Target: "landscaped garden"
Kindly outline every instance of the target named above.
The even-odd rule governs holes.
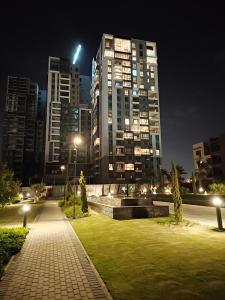
[[[179,225],[174,225],[172,218],[148,219],[141,219],[122,221],[113,220],[103,215],[92,212],[88,218],[82,218],[71,222],[82,243],[115,300],[164,299],[223,299],[225,292],[225,233],[216,232],[209,228],[188,222],[183,222]]]

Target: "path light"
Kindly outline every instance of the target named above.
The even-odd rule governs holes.
[[[203,193],[204,191],[205,190],[201,187],[199,187],[199,193]]]
[[[212,199],[213,204],[216,206],[217,221],[219,230],[223,230],[222,218],[221,213],[221,207],[223,203],[222,199],[220,197],[216,196],[215,195]]]
[[[23,227],[26,227],[27,223],[27,214],[30,210],[30,206],[26,204],[24,205],[23,205],[22,209],[24,213],[23,223]]]
[[[80,196],[81,192],[79,191],[77,191],[77,195]]]
[[[27,197],[30,197],[30,193],[28,191],[26,194]]]

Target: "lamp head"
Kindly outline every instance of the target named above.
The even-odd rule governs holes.
[[[212,199],[213,204],[216,206],[221,206],[223,202],[222,199],[217,196],[214,196]]]
[[[30,211],[30,206],[26,204],[24,205],[23,205],[22,209],[24,213]]]

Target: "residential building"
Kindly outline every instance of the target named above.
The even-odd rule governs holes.
[[[194,169],[196,173],[198,173],[200,165],[205,163],[208,168],[207,176],[208,182],[214,182],[212,181],[218,182],[225,181],[225,134],[222,134],[217,137],[213,137],[211,138],[206,142],[201,142],[193,145],[193,157]]]
[[[36,122],[38,97],[38,85],[27,78],[9,76],[7,83],[7,90],[3,129],[3,162],[7,163],[8,167],[13,170],[16,178],[20,180],[25,184],[29,183],[31,178],[34,175],[35,169]]]
[[[162,153],[161,148],[160,112],[159,103],[158,75],[156,43],[132,38],[121,37],[116,35],[104,34],[92,66],[92,88],[91,92],[92,100],[92,159],[94,167],[93,172],[96,182],[125,182],[146,181],[154,183],[159,182],[160,170]]]
[[[79,67],[73,64],[67,59],[55,57],[49,57],[48,76],[47,108],[46,113],[46,131],[45,154],[45,180],[52,183],[54,177],[54,182],[62,181],[60,166],[65,164],[66,168],[66,171],[64,175],[69,179],[75,178],[74,171],[75,153],[73,141],[76,136],[81,136],[82,142],[77,152],[77,161],[76,176],[79,176],[81,168],[86,175],[88,170],[91,168],[87,165],[91,160],[85,156],[91,153],[85,149],[88,149],[90,144],[90,139],[86,141],[86,137],[83,133],[81,126],[84,123],[82,122],[83,110],[82,105],[87,108],[89,104],[80,104],[81,90],[83,103],[88,103],[89,99],[86,95],[90,95],[90,86],[87,94],[84,90],[83,81],[88,90],[88,80],[86,77],[79,74]]]

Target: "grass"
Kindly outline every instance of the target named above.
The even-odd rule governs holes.
[[[225,292],[225,233],[218,233],[206,227],[201,226],[184,222],[181,226],[173,225],[172,218],[145,219],[121,221],[113,220],[101,214],[92,213],[90,217],[76,220],[71,222],[75,230],[89,255],[107,286],[110,292],[115,300],[137,300],[148,299],[167,300],[174,299],[185,300],[200,299],[204,300],[217,299],[223,299]]]
[[[7,263],[12,255],[16,254],[21,248],[25,240],[28,230],[25,228],[0,228],[0,277],[4,271],[4,267]]]
[[[0,226],[15,225],[21,224],[22,227],[23,218],[22,205],[23,204],[16,204],[18,205],[13,205],[5,206],[4,208],[0,208]],[[28,223],[33,221],[35,218],[40,212],[42,208],[42,205],[40,204],[29,204],[31,207],[31,209],[28,214]]]

